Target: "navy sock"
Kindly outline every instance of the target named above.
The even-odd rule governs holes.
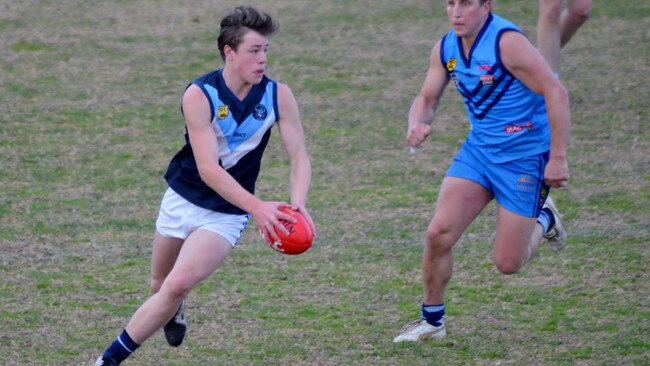
[[[120,335],[117,338],[105,351],[103,355],[104,358],[111,358],[120,363],[131,355],[139,346],[138,344],[134,342],[125,330],[124,329]]]
[[[421,315],[422,319],[424,319],[430,324],[434,326],[439,326],[444,324],[445,308],[445,304],[434,305],[430,305],[423,303],[422,306],[422,310]]]
[[[545,234],[547,234],[550,228],[552,228],[555,223],[554,217],[550,209],[548,208],[543,208],[540,213],[539,217],[537,218],[537,222],[542,226],[544,235]]]

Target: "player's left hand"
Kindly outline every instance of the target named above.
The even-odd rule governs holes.
[[[551,158],[547,164],[545,168],[544,176],[546,184],[553,188],[558,189],[564,188],[568,185],[569,175],[568,161],[564,158]]]
[[[407,145],[411,147],[417,147],[423,143],[432,132],[432,126],[424,123],[416,123],[414,124],[410,124],[407,132],[406,141]]]
[[[314,239],[317,235],[315,224],[314,224],[312,219],[305,206],[306,205],[298,205],[292,204],[291,207],[292,209],[301,213],[308,223],[312,231],[312,232]]]

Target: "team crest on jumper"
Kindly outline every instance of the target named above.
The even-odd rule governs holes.
[[[267,116],[268,112],[265,106],[261,104],[259,104],[254,107],[253,113],[253,117],[258,120],[264,120]]]
[[[453,71],[457,63],[457,60],[454,58],[450,58],[452,59],[449,59],[446,65],[446,67],[449,72]]]
[[[218,109],[217,116],[219,120],[223,120],[228,117],[229,113],[229,109],[227,105],[222,105],[224,106],[219,106]]]

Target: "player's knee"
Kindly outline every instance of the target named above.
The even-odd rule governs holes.
[[[186,297],[195,285],[195,283],[192,277],[188,275],[178,274],[167,276],[164,282],[161,286],[161,291],[164,290],[166,296],[175,301],[180,300]]]
[[[449,238],[451,231],[451,229],[443,224],[433,223],[426,229],[426,244],[429,249],[434,253],[439,253],[444,252],[451,249],[451,247],[453,244]]]
[[[562,11],[562,6],[560,1],[556,0],[544,0],[542,6],[540,9],[540,18],[546,22],[552,24],[559,24]]]
[[[505,275],[509,275],[517,273],[521,268],[524,262],[520,258],[516,258],[512,256],[502,256],[494,255],[494,263],[498,270]]]
[[[570,7],[568,9],[569,14],[573,21],[580,24],[586,21],[590,17],[592,9],[592,1],[579,1],[578,4]]]
[[[151,276],[150,281],[150,287],[153,293],[157,293],[160,289],[164,280],[164,278],[157,277],[153,276]]]

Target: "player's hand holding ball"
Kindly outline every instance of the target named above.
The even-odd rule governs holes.
[[[276,234],[280,240],[274,241],[272,235],[264,238],[271,248],[281,253],[288,255],[297,255],[306,252],[312,245],[314,234],[311,225],[305,217],[298,211],[294,210],[289,207],[284,207],[279,210],[291,216],[296,221],[294,222],[283,220],[280,221],[288,233],[287,235],[281,230],[276,230]]]

